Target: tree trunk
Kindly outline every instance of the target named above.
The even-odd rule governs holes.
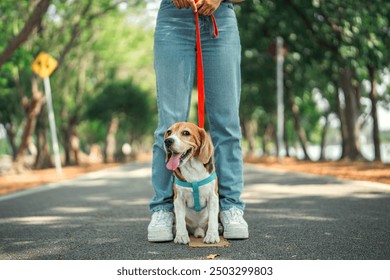
[[[36,131],[37,143],[38,154],[37,155],[34,166],[36,169],[40,169],[49,168],[54,166],[51,157],[50,148],[50,144],[47,137],[47,115],[45,111],[47,111],[42,109],[37,119]]]
[[[88,61],[85,58],[80,61],[78,77],[77,94],[75,100],[76,109],[74,113],[70,118],[69,137],[69,144],[70,152],[73,158],[74,163],[78,165],[80,164],[79,160],[80,148],[80,141],[78,137],[77,129],[77,125],[79,122],[79,113],[78,113],[83,105],[82,100],[82,96],[84,95],[86,82]]]
[[[69,89],[69,85],[65,80],[62,85],[62,90],[61,99],[63,103],[61,107],[62,107],[60,114],[62,119],[63,123],[61,130],[61,143],[63,147],[64,151],[64,162],[65,166],[67,166],[71,165],[70,144],[70,123],[69,110],[66,108],[65,103],[66,105],[66,100],[70,98]]]
[[[340,122],[340,131],[342,140],[341,147],[341,154],[340,159],[342,159],[346,158],[346,152],[347,148],[346,148],[348,140],[347,137],[348,133],[346,127],[347,127],[346,123],[345,106],[346,105],[341,102],[341,94],[338,89],[339,89],[339,85],[337,83],[333,83],[336,89],[336,106],[338,110],[338,112],[337,112]]]
[[[16,134],[14,126],[12,122],[11,122],[7,124],[6,123],[5,128],[7,133],[7,137],[12,150],[12,157],[14,161],[16,158],[17,153],[17,149],[15,141],[15,138]]]
[[[343,91],[345,99],[346,130],[347,133],[346,138],[346,148],[345,155],[348,159],[353,160],[361,159],[361,155],[359,151],[360,146],[360,142],[359,138],[360,134],[360,126],[358,120],[360,113],[360,93],[357,87],[353,85],[353,72],[348,69],[340,69],[340,86]]]
[[[265,155],[270,155],[270,153],[267,148],[267,143],[272,142],[274,142],[276,146],[276,138],[275,127],[273,123],[274,122],[269,122],[265,131],[263,138],[263,150]],[[274,136],[275,134],[275,138]]]
[[[110,123],[107,130],[107,134],[105,144],[104,160],[106,163],[110,163],[115,161],[116,141],[116,133],[118,129],[119,122],[117,118],[113,118]]]
[[[381,160],[380,144],[379,129],[377,113],[377,91],[376,84],[377,86],[375,75],[376,70],[373,66],[368,66],[369,75],[370,77],[371,89],[370,94],[371,106],[371,115],[373,122],[373,132],[374,154],[374,160],[379,161]]]
[[[273,122],[271,120],[268,124],[266,129],[265,130],[263,138],[263,147],[264,155],[270,155],[270,151],[268,149],[267,143],[275,143],[275,148],[276,146],[276,139],[275,126]]]
[[[79,139],[77,133],[77,120],[76,122],[77,117],[76,116],[72,116],[69,121],[68,125],[63,128],[63,133],[62,131],[63,139],[63,145],[65,152],[65,164],[68,165],[79,165]]]
[[[40,112],[45,99],[41,92],[39,91],[37,78],[34,75],[31,80],[32,84],[32,96],[30,100],[24,100],[23,103],[25,104],[26,116],[27,118],[22,137],[22,140],[17,153],[16,157],[14,161],[14,167],[17,171],[23,169],[24,165],[24,158],[25,154],[28,149],[29,145],[32,140],[32,136],[36,125],[37,117]]]
[[[299,113],[299,108],[295,103],[289,90],[288,88],[285,92],[286,94],[287,100],[290,106],[294,123],[294,128],[295,132],[298,137],[300,144],[304,154],[304,159],[306,160],[310,160],[310,157],[307,152],[307,139],[306,134],[304,130],[301,125]]]
[[[253,120],[248,120],[243,123],[243,131],[244,135],[248,142],[248,156],[250,156],[254,155],[255,151],[255,137],[257,133],[257,121]]]
[[[288,122],[284,121],[283,126],[284,133],[283,134],[284,138],[285,150],[286,155],[285,156],[289,158],[290,157],[289,148],[288,136],[287,127],[287,123]],[[285,121],[286,119],[286,113],[285,115]]]
[[[321,135],[321,141],[320,152],[320,156],[319,160],[322,161],[326,160],[325,159],[325,145],[327,129],[329,124],[329,112],[327,112],[325,116],[325,122]]]
[[[70,143],[69,138],[70,140],[70,135],[69,126],[63,126],[62,133],[62,143],[64,151],[65,161],[65,166],[67,166],[71,165],[71,160],[70,147]]]
[[[80,149],[80,141],[78,137],[76,123],[72,124],[70,138],[70,146],[71,154],[73,157],[74,163],[77,165],[81,164],[80,163],[79,159]]]

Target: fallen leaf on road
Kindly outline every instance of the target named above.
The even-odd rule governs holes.
[[[221,255],[219,254],[209,254],[207,257],[207,259],[214,259],[219,256]]]

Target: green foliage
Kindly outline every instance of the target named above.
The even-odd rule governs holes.
[[[88,151],[89,145],[91,145],[94,143],[104,143],[104,141],[107,131],[107,124],[97,119],[96,120],[92,119],[84,118],[86,119],[82,120],[78,126],[78,130],[80,137],[81,143],[83,150]]]
[[[14,85],[10,84],[11,81],[7,79],[0,79],[0,123],[6,124],[11,122],[12,120],[11,118],[19,113],[19,109],[18,98],[17,94],[14,89]]]
[[[23,111],[22,98],[31,97],[31,64],[37,54],[42,50],[49,53],[60,62],[59,67],[50,78],[53,95],[53,102],[58,135],[62,144],[69,142],[68,133],[76,126],[81,147],[87,147],[95,142],[102,141],[106,134],[107,124],[100,119],[83,119],[89,109],[89,102],[99,95],[107,81],[132,78],[137,85],[132,90],[143,93],[148,103],[136,94],[132,97],[146,111],[151,111],[152,98],[149,93],[154,91],[153,60],[153,30],[131,24],[129,18],[135,17],[144,12],[145,3],[139,0],[121,4],[121,9],[118,8],[120,1],[105,0],[101,1],[82,0],[74,1],[53,0],[39,27],[29,36],[28,40],[15,51],[12,56],[0,69],[0,123],[5,124],[11,121],[19,132],[23,127],[18,127],[26,116]],[[10,40],[19,33],[33,10],[35,3],[27,1],[7,1],[0,1],[0,53],[4,50]],[[130,106],[126,108],[122,107],[119,113],[112,109],[111,113],[118,115],[123,122],[117,134],[127,141],[141,140],[145,132],[154,125],[155,113],[151,113],[146,117],[139,117],[134,112],[139,108]],[[130,119],[138,123],[150,122],[138,128]],[[38,87],[43,91],[41,82]]]
[[[30,65],[33,58],[30,45],[28,43],[15,51],[12,57],[0,69],[0,123],[5,125],[11,122],[18,123],[22,123],[23,113],[21,96],[21,92],[25,93],[28,97],[30,95],[30,91],[26,91],[26,88],[30,88],[29,79],[24,83],[24,79],[30,75],[31,71],[31,67]],[[7,45],[9,40],[15,36],[22,28],[32,8],[28,1],[0,1],[0,53],[4,50]],[[25,69],[22,71],[19,69]]]
[[[318,1],[276,0],[255,0],[245,2],[236,6],[243,50],[242,65],[242,77],[243,83],[242,92],[241,115],[242,121],[256,119],[260,126],[274,121],[276,106],[276,74],[275,63],[270,52],[277,36],[281,36],[284,40],[288,50],[285,60],[285,87],[294,98],[299,107],[301,122],[311,141],[318,142],[321,131],[319,120],[323,114],[331,112],[338,113],[336,105],[337,91],[335,87],[339,80],[339,70],[346,67],[352,69],[356,75],[355,84],[361,84],[363,80],[368,78],[367,67],[370,66],[381,72],[388,66],[389,56],[390,33],[388,28],[390,16],[390,2],[381,0],[368,2],[347,0]],[[324,112],[313,99],[313,89],[317,89],[329,105],[328,111]],[[289,142],[295,138],[291,132],[292,126],[289,104],[285,103]],[[385,101],[390,98],[381,96]]]
[[[121,130],[125,130],[130,142],[141,140],[143,136],[149,134],[154,127],[153,118],[154,113],[152,109],[152,101],[148,92],[142,89],[131,80],[126,80],[122,81],[114,81],[104,86],[103,91],[88,102],[88,108],[85,115],[85,119],[94,120],[98,120],[107,124],[114,118],[119,118]]]

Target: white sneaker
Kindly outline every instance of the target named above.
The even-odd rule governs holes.
[[[173,212],[165,210],[159,210],[161,211],[154,212],[152,216],[151,222],[149,223],[148,230],[148,241],[153,242],[161,242],[172,241],[173,239],[173,232],[172,230],[173,226],[174,216]]]
[[[244,212],[236,207],[233,207],[228,210],[222,211],[221,211],[220,215],[220,219],[224,228],[224,232],[223,234],[224,238],[229,239],[245,239],[249,237],[248,226],[247,222],[243,219]]]

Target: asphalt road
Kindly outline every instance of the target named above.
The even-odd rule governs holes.
[[[36,259],[40,260],[53,259],[73,259],[80,260],[111,259],[115,260],[130,259],[204,259],[210,254],[219,254],[219,259],[274,259],[278,260],[305,259],[353,259],[390,259],[390,185],[348,181],[344,181],[329,177],[321,177],[265,170],[251,165],[245,165],[245,190],[243,197],[247,204],[245,217],[249,225],[250,235],[249,240],[231,241],[231,246],[224,248],[191,248],[171,242],[165,243],[148,243],[147,238],[147,226],[151,215],[148,210],[148,203],[153,193],[150,178],[150,164],[130,164],[121,167],[89,174],[76,179],[40,187],[31,191],[20,192],[15,195],[0,197],[0,259]]]

